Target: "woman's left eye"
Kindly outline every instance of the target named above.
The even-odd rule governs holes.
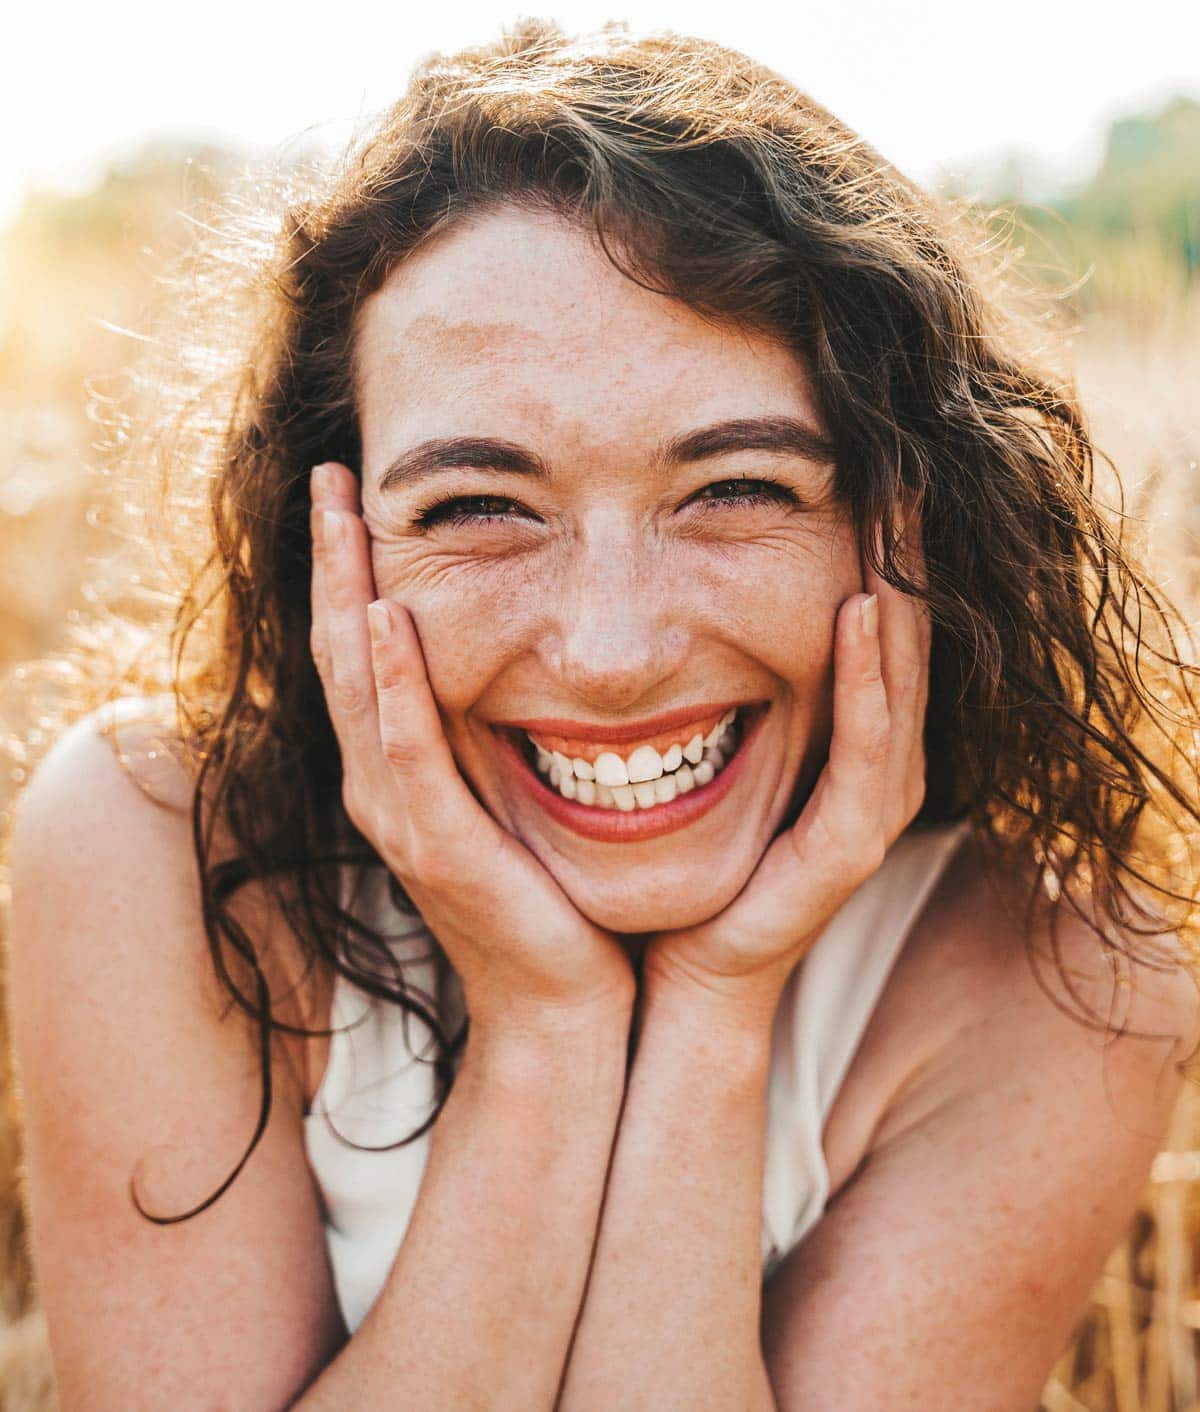
[[[694,499],[704,503],[724,502],[742,505],[769,503],[781,503],[798,504],[798,497],[788,486],[774,480],[759,478],[736,478],[709,484],[696,494]],[[707,492],[722,490],[726,492],[709,498]]]

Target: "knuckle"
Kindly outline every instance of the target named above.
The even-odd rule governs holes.
[[[837,874],[846,878],[858,878],[864,867],[864,840],[867,832],[847,816],[832,827],[826,828],[827,847],[825,851],[829,857]]]
[[[344,614],[354,605],[354,590],[339,574],[326,571],[324,588],[327,604],[334,614]]]
[[[357,715],[366,709],[368,695],[362,684],[355,679],[343,676],[334,680],[333,689],[336,703],[346,714]]]
[[[421,885],[432,891],[441,891],[453,885],[456,872],[451,851],[440,834],[433,832],[409,841],[406,850],[408,865],[412,875]]]
[[[408,688],[406,678],[405,664],[398,654],[386,650],[386,644],[384,650],[375,652],[374,669],[377,689],[381,695],[385,694],[393,698],[403,694]]]
[[[882,825],[875,822],[868,810],[856,805],[842,810],[838,819],[825,829],[826,845],[824,850],[836,875],[855,885],[871,875],[881,863],[886,849]]]
[[[421,752],[417,743],[407,737],[390,734],[381,738],[381,748],[385,759],[398,770],[409,771],[415,767],[419,761]]]
[[[353,791],[355,809],[353,813],[347,803],[347,813],[359,831],[368,841],[393,873],[405,884],[414,879],[414,869],[410,866],[411,852],[410,832],[404,819],[395,817],[390,811],[381,808],[368,790],[359,785]]]
[[[380,821],[373,837],[374,843],[389,865],[402,880],[411,880],[414,875],[411,863],[408,832],[402,821],[390,816]]]

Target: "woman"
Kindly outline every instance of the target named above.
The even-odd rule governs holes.
[[[490,46],[422,63],[406,95],[319,189],[292,201],[275,246],[224,264],[217,311],[250,308],[248,344],[212,323],[228,354],[201,397],[161,388],[162,421],[189,429],[187,472],[211,477],[211,554],[177,615],[174,731],[135,724],[150,702],[90,714],[59,741],[26,791],[13,843],[12,1014],[24,1092],[33,1247],[63,1407],[862,1407],[1029,1408],[1139,1197],[1176,1093],[1196,1000],[1181,945],[1193,936],[1196,707],[1159,598],[1112,533],[1091,493],[1091,449],[1071,390],[1031,367],[924,196],[778,75],[712,43],[610,27],[579,40],[525,19]],[[1133,588],[1166,626],[1166,650],[1134,660],[1125,605]]]

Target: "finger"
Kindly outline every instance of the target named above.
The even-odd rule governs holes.
[[[404,833],[395,843],[416,876],[429,881],[453,855],[456,876],[474,876],[494,841],[490,817],[470,792],[457,767],[442,726],[415,623],[405,606],[384,598],[370,604],[369,615],[380,746],[397,800],[391,819]]]
[[[825,805],[827,829],[853,847],[878,831],[880,801],[886,798],[887,775],[893,743],[893,721],[882,666],[882,620],[879,614],[880,597],[876,594],[874,608],[875,626],[871,627],[870,595],[851,598],[839,611],[835,635],[835,666],[833,728],[828,760],[829,784]]]
[[[310,649],[323,686],[328,687],[328,647],[324,608],[325,589],[324,584],[323,511],[314,507],[310,512],[310,538],[312,565],[310,589],[310,614],[311,620]]]
[[[745,925],[755,934],[744,937],[747,946],[798,941],[835,910],[866,877],[877,868],[890,841],[884,835],[881,802],[887,776],[890,726],[876,638],[862,630],[859,607],[869,596],[861,594],[847,600],[838,611],[834,635],[835,676],[833,734],[828,757],[808,801],[795,824],[772,843],[758,867],[753,884],[754,902]]]
[[[840,607],[835,628],[835,665],[833,729],[828,758],[817,789],[789,833],[800,866],[794,869],[796,887],[803,889],[815,876],[846,877],[851,887],[876,867],[891,839],[886,836],[883,813],[893,740],[888,701],[882,675],[878,633],[871,634],[861,621],[861,608],[868,596],[856,595]]]
[[[310,494],[313,505],[323,509],[342,509],[355,514],[361,514],[361,496],[358,478],[345,464],[329,461],[314,467],[311,475]]]
[[[928,611],[923,601],[886,582],[872,567],[868,556],[863,560],[865,588],[879,596],[879,650],[893,731],[897,737],[885,799],[896,820],[895,832],[904,826],[915,811],[908,807],[915,792],[914,775],[924,776],[923,735],[928,696],[929,647],[931,636]],[[913,507],[906,510],[901,546],[905,570],[917,568],[916,582],[924,582],[918,569],[923,560],[920,548],[920,522]],[[875,548],[881,550],[883,529],[876,525]]]
[[[330,511],[316,509],[314,593],[318,650],[326,665],[327,695],[355,821],[404,881],[436,882],[447,871],[457,883],[474,877],[494,863],[498,832],[459,774],[443,730],[414,625],[404,608],[377,597],[369,560],[369,537],[361,517],[342,508]],[[341,477],[318,490],[343,506],[357,496],[349,471],[335,466]],[[329,514],[333,533],[325,539],[325,516]]]
[[[327,513],[336,529],[328,543],[321,536],[317,575],[322,640],[327,654],[332,713],[352,791],[361,786],[356,812],[390,863],[409,878],[430,879],[453,851],[456,875],[471,876],[475,864],[495,854],[485,846],[490,819],[463,782],[446,740],[415,627],[405,608],[378,597],[369,560],[369,538],[362,517],[344,507],[358,500],[357,481],[345,466],[332,462],[324,467],[318,497],[325,495],[341,508],[315,512],[322,528]]]
[[[328,670],[327,615],[324,609],[325,596],[323,510],[327,508],[344,508],[356,513],[358,504],[357,479],[347,467],[335,462],[326,462],[313,467],[310,476],[310,540],[312,571],[310,578],[310,650],[323,684],[327,686]]]
[[[922,620],[926,614],[923,603],[915,597],[904,593],[885,579],[872,567],[869,556],[863,555],[864,588],[867,594],[877,594],[879,604],[879,645],[883,676],[891,709],[895,715],[913,714],[924,670],[925,650]],[[877,524],[873,533],[877,552],[882,550],[882,526]]]
[[[327,655],[326,695],[334,727],[343,751],[343,771],[362,781],[377,779],[383,763],[377,721],[377,706],[365,606],[377,597],[370,563],[366,528],[360,517],[341,510],[321,511],[323,637]]]

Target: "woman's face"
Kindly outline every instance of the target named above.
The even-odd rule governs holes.
[[[826,755],[831,732],[833,623],[840,603],[864,587],[854,528],[833,500],[833,469],[807,374],[793,354],[755,333],[712,327],[682,305],[627,281],[585,234],[556,217],[506,208],[448,232],[409,258],[363,306],[355,351],[362,443],[362,497],[377,589],[412,612],[448,740],[463,776],[488,812],[535,854],[585,916],[619,933],[689,926],[720,911],[745,884],[773,837],[807,798]],[[697,744],[733,706],[744,742],[729,757],[693,763]],[[566,794],[537,769],[532,739],[568,760]],[[473,437],[503,446],[438,448],[431,441]],[[623,765],[635,782],[613,785]]]

